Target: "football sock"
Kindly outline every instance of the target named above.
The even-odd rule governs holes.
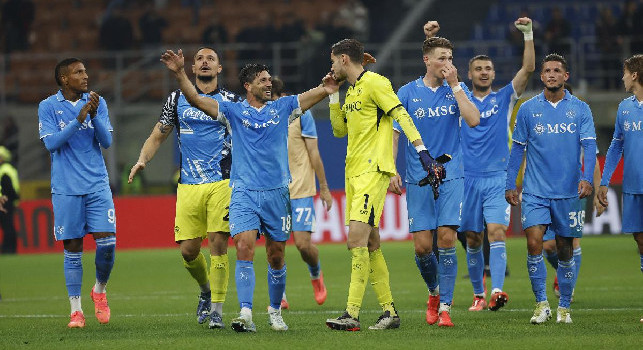
[[[485,289],[483,285],[484,261],[482,246],[475,247],[477,248],[468,247],[466,248],[467,266],[469,274],[473,289],[474,294],[478,295],[482,295],[485,293]]]
[[[490,253],[489,262],[491,274],[492,284],[492,290],[497,289],[502,290],[504,286],[504,282],[507,264],[506,243],[503,241],[490,242]]]
[[[582,252],[581,247],[580,247],[573,249],[573,254],[575,265],[575,278],[577,279],[579,275],[579,271],[581,266],[582,258]]]
[[[252,309],[254,289],[255,287],[255,273],[253,263],[252,261],[236,260],[235,277],[237,292],[240,308],[244,308]]]
[[[210,287],[212,291],[212,303],[221,303],[225,302],[228,287],[229,273],[229,268],[228,255],[224,254],[219,256],[213,255],[210,256],[210,270],[209,277]]]
[[[557,251],[550,252],[544,251],[544,253],[545,257],[550,264],[554,269],[557,269],[558,267],[558,256]]]
[[[319,275],[321,271],[321,265],[319,259],[318,262],[316,266],[308,265],[308,269],[311,277],[311,279],[315,279],[319,278]]]
[[[389,273],[386,262],[381,249],[379,249],[369,253],[369,259],[370,269],[369,278],[373,287],[379,303],[383,310],[384,311],[389,311],[392,316],[396,315],[396,311],[393,305],[393,299],[390,287]]]
[[[346,311],[354,318],[358,318],[366,286],[369,276],[370,265],[369,260],[369,253],[367,247],[358,247],[350,249],[352,258],[351,259],[351,278],[349,288],[348,299]]]
[[[70,314],[72,314],[77,311],[79,311],[82,313],[83,311],[81,307],[81,296],[70,296],[69,298],[71,310]]]
[[[574,258],[573,258],[568,261],[559,261],[558,265],[557,274],[560,292],[559,307],[569,308],[570,306],[572,294],[574,288],[575,276],[575,272],[576,270]]]
[[[532,290],[535,296],[537,302],[539,302],[547,300],[546,289],[546,269],[544,261],[542,254],[540,255],[528,255],[527,261],[527,265],[529,277],[532,286]]]
[[[435,255],[432,251],[430,254],[420,256],[416,255],[415,260],[416,264],[425,283],[429,291],[435,290],[438,286],[438,262]]]
[[[190,274],[197,282],[200,287],[202,292],[209,292],[210,288],[208,278],[207,263],[205,257],[200,251],[199,254],[194,260],[190,261],[183,260],[184,265]]]
[[[64,249],[64,263],[63,263],[66,286],[68,291],[68,296],[70,297],[81,296],[81,289],[83,273],[82,258],[82,252],[70,252]]]
[[[457,272],[457,256],[455,246],[450,248],[439,248],[439,278],[441,290],[440,295],[440,302],[451,305]]]
[[[275,309],[280,309],[281,302],[286,286],[286,275],[287,269],[285,263],[282,268],[277,270],[273,269],[268,265],[268,275],[267,273],[269,296],[270,302],[270,306]]]
[[[99,238],[95,240],[96,246],[95,262],[96,270],[96,284],[94,289],[96,293],[104,293],[105,286],[108,281],[114,265],[115,257],[116,236],[109,236],[107,237]]]
[[[211,311],[215,311],[220,315],[224,314],[222,312],[223,303],[221,302],[212,302],[211,305]]]

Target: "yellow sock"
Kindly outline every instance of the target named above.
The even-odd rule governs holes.
[[[358,318],[366,286],[369,276],[369,264],[368,249],[365,247],[358,247],[350,249],[352,257],[351,268],[351,280],[349,288],[347,307],[347,312],[352,316],[350,317]]]
[[[229,275],[229,269],[228,254],[223,254],[225,255],[217,256],[211,255],[211,262],[209,278],[212,292],[212,302],[215,303],[219,302],[224,303],[228,287]]]
[[[371,284],[374,289],[379,303],[384,311],[389,311],[392,316],[396,315],[396,311],[393,305],[393,299],[390,287],[389,274],[386,262],[381,249],[377,249],[376,251],[369,253],[370,269],[370,276]]]
[[[199,254],[195,260],[189,262],[184,260],[184,265],[193,278],[195,279],[200,287],[208,283],[208,278],[207,263],[205,258],[203,254],[199,252]]]

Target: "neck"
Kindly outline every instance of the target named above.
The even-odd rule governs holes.
[[[491,88],[489,87],[477,87],[474,83],[473,87],[473,91],[472,92],[475,97],[481,98],[485,97],[490,94],[491,90]]]
[[[443,83],[444,79],[437,78],[428,72],[427,72],[423,78],[423,81],[426,86],[434,88],[441,86]]]
[[[636,98],[639,102],[643,101],[643,86],[638,84],[637,84],[633,87],[632,92]]]
[[[216,90],[218,86],[218,81],[217,77],[215,77],[211,80],[207,81],[203,81],[197,78],[196,81],[196,85],[200,91],[207,94],[212,92]]]
[[[260,108],[264,106],[266,102],[258,100],[256,97],[249,92],[247,92],[246,97],[246,99],[249,105],[256,108]]]
[[[82,96],[83,92],[72,91],[72,90],[66,88],[62,88],[62,93],[65,99],[69,101],[75,101],[79,100]]]
[[[351,85],[355,85],[356,82],[358,78],[362,73],[365,69],[360,65],[362,64],[358,65],[352,64],[354,65],[349,65],[347,68],[347,80]]]
[[[565,95],[565,91],[561,86],[561,88],[555,91],[547,90],[549,89],[544,89],[544,95],[547,100],[554,103],[559,101],[562,100]]]

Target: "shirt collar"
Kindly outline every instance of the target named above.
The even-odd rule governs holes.
[[[62,90],[58,90],[57,94],[56,92],[56,97],[57,101],[61,102],[66,100],[62,92]],[[87,101],[88,95],[88,93],[83,93],[80,99],[84,101]]]
[[[537,99],[542,102],[545,101],[550,102],[545,98],[544,94],[544,90],[539,94],[537,95]],[[561,101],[564,100],[570,100],[572,96],[569,92],[569,91],[565,89],[565,94],[562,99]]]
[[[198,94],[205,94],[209,96],[213,96],[221,92],[220,91],[219,87],[218,87],[213,91],[209,93],[204,93],[199,87],[195,85],[196,89]]]
[[[357,85],[357,84],[367,71],[368,70],[364,69],[357,78],[355,84],[351,86],[353,86]]]

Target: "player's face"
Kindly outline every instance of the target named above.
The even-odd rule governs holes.
[[[469,78],[476,89],[483,90],[489,89],[492,83],[495,78],[495,71],[492,62],[487,60],[476,60],[471,63],[468,75]]]
[[[336,56],[331,53],[330,55],[331,61],[331,73],[333,77],[337,82],[343,81],[347,78],[346,73],[344,69],[343,68],[342,61],[344,58],[340,55]]]
[[[634,82],[636,81],[638,77],[634,73],[630,72],[627,68],[624,68],[624,70],[622,80],[623,81],[626,92],[632,92],[634,86]]]
[[[423,57],[425,64],[427,68],[427,73],[430,73],[434,76],[439,79],[443,79],[444,75],[442,71],[444,67],[448,65],[452,65],[453,57],[451,49],[443,48],[435,48],[435,49]]]
[[[88,91],[88,76],[85,68],[83,63],[79,62],[74,62],[68,66],[66,71],[61,77],[64,86],[74,92],[79,93]]]
[[[258,102],[264,103],[268,101],[272,100],[272,82],[270,74],[266,71],[261,71],[255,78],[252,83],[246,83],[246,90],[250,92]]]
[[[564,84],[569,78],[569,74],[566,70],[561,62],[555,61],[549,61],[544,63],[542,68],[541,75],[541,80],[544,84],[546,89],[553,91],[557,91],[563,88]]]
[[[204,78],[214,78],[221,72],[222,68],[219,61],[218,55],[214,51],[210,49],[204,48],[197,52],[194,58],[194,63],[192,66],[192,71],[199,79]]]

